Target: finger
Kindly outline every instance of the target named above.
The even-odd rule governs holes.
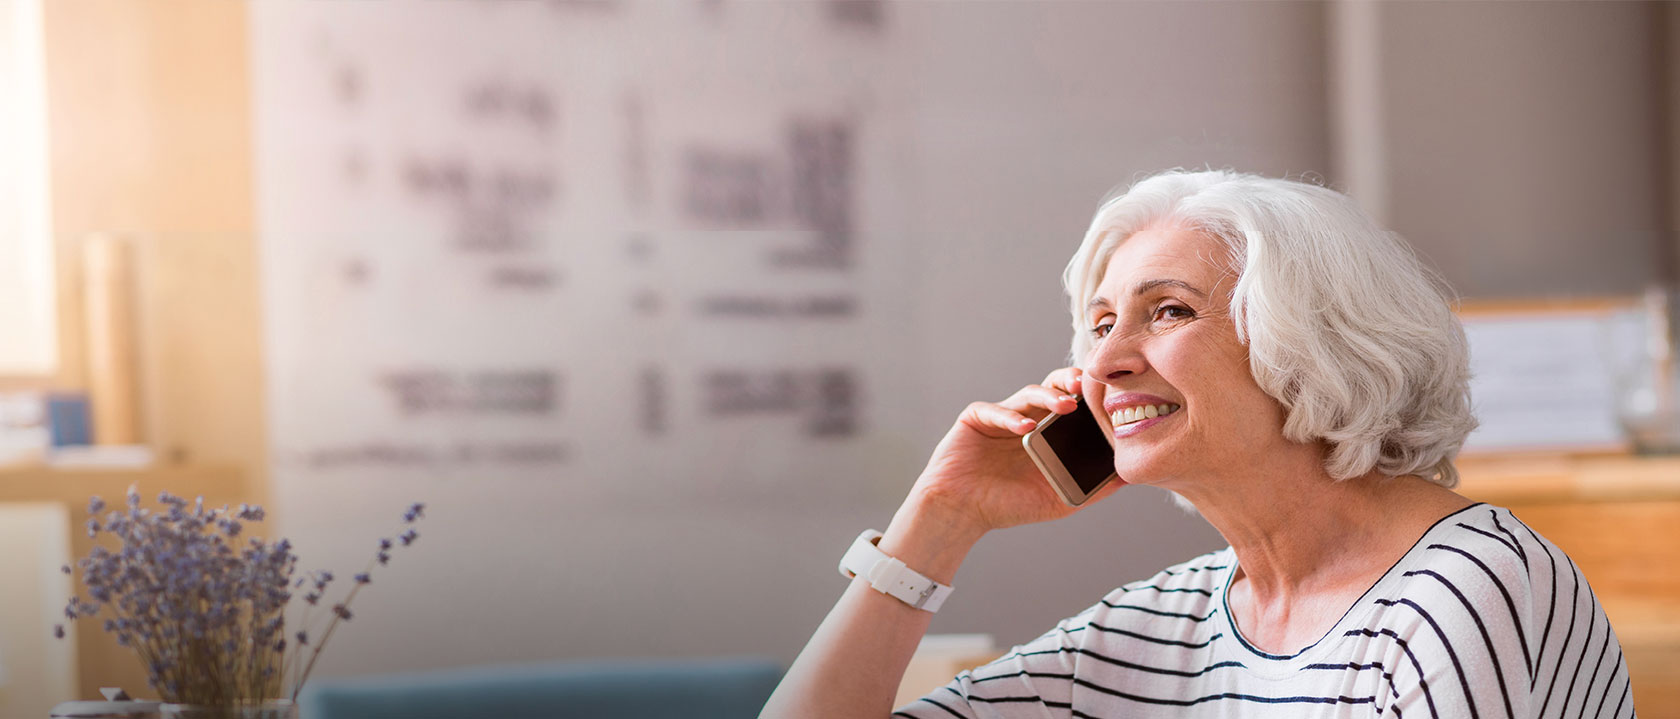
[[[961,418],[963,422],[989,436],[998,437],[1009,435],[1021,436],[1032,430],[1037,424],[1037,420],[1011,408],[998,404],[983,402],[973,402],[966,408]]]
[[[1021,413],[1041,417],[1045,415],[1034,412],[1037,408],[1060,414],[1068,414],[1078,408],[1077,395],[1071,394],[1057,388],[1040,385],[1027,385],[1000,404]]]
[[[1076,397],[1080,395],[1082,371],[1076,367],[1066,367],[1051,372],[1042,384],[1056,389],[1062,392]]]

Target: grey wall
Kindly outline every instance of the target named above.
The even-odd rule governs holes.
[[[1384,83],[1381,89],[1391,224],[1443,269],[1449,281],[1465,296],[1630,295],[1675,269],[1653,259],[1663,257],[1667,173],[1661,122],[1661,24],[1656,3],[1520,3],[1381,3],[1380,61]]]
[[[900,148],[860,174],[890,173],[905,190],[882,215],[903,218],[902,225],[861,241],[902,243],[911,301],[883,322],[902,345],[880,349],[907,358],[898,377],[872,389],[871,431],[887,436],[867,472],[845,491],[792,481],[710,497],[653,494],[641,502],[583,504],[556,488],[531,486],[521,507],[438,505],[425,547],[395,563],[378,583],[410,598],[362,613],[322,663],[328,675],[501,661],[633,655],[767,654],[790,661],[842,590],[834,561],[859,530],[885,526],[937,440],[968,401],[1004,397],[1062,363],[1070,336],[1058,277],[1098,201],[1112,187],[1166,167],[1226,166],[1274,175],[1317,176],[1343,187],[1334,158],[1358,158],[1360,174],[1382,182],[1350,189],[1382,210],[1468,296],[1614,292],[1635,289],[1654,275],[1650,254],[1663,207],[1652,43],[1642,29],[1652,11],[1635,4],[1382,4],[1371,43],[1352,47],[1374,59],[1378,132],[1337,134],[1330,94],[1333,5],[1322,3],[903,2],[885,4],[888,68],[874,113],[910,129]],[[988,632],[1006,643],[1026,640],[1118,585],[1225,543],[1201,519],[1179,513],[1157,490],[1131,488],[1070,520],[1001,532],[983,541],[955,582],[959,591],[934,622],[935,632]],[[287,523],[344,536],[347,561],[360,561],[361,505],[395,505],[419,485],[297,490],[300,512]],[[1366,138],[1370,148],[1337,147],[1340,137]],[[713,38],[693,45],[727,55]]]

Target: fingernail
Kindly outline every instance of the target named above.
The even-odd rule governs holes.
[[[1064,400],[1077,402],[1078,398],[1074,395],[1070,394],[1064,394],[1059,398]]]

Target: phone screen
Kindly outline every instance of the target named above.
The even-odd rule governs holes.
[[[1093,491],[1114,472],[1114,453],[1100,425],[1082,401],[1079,408],[1070,414],[1061,416],[1042,430],[1041,435],[1083,491],[1088,494]]]

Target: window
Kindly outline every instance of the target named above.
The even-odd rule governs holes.
[[[50,223],[50,204],[41,0],[12,0],[0,4],[0,209],[0,376],[45,376],[57,371],[57,341],[54,254]]]

